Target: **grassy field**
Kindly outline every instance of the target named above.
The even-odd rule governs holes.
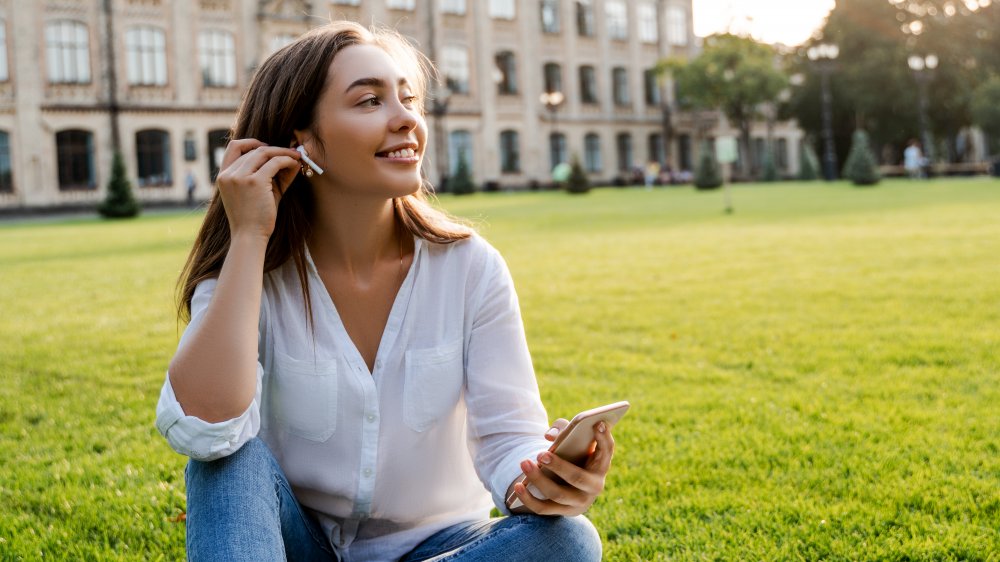
[[[634,407],[616,432],[618,448],[607,491],[589,513],[606,539],[606,560],[1000,560],[1000,192],[1000,180],[886,182],[873,189],[814,184],[736,187],[734,215],[722,214],[722,195],[685,189],[599,190],[581,198],[555,193],[481,195],[442,201],[451,212],[478,220],[480,229],[504,254],[515,277],[542,393],[552,418],[601,403],[628,398]],[[0,560],[70,559],[173,560],[183,559],[184,459],[171,451],[153,427],[155,401],[180,330],[173,315],[173,284],[200,219],[198,213],[175,213],[110,224],[89,219],[0,225]]]

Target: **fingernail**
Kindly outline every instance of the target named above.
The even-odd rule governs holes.
[[[605,422],[600,422],[598,425],[598,430],[600,433],[604,433],[606,430],[606,426]]]
[[[539,455],[538,459],[541,463],[545,464],[549,464],[551,461],[551,455],[546,452]]]
[[[526,474],[530,473],[533,469],[533,466],[530,461],[524,460],[526,461],[522,461],[521,465],[522,471]]]
[[[559,431],[557,427],[552,427],[547,431],[545,435],[551,436],[553,437],[557,435]]]

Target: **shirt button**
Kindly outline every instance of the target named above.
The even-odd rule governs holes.
[[[367,469],[364,469],[363,473],[365,477],[370,477],[372,474],[372,470],[369,468],[365,468]]]
[[[376,418],[377,417],[373,414],[368,414],[366,417],[367,421],[370,422],[374,422]]]
[[[381,369],[382,367],[382,362],[381,360],[377,360],[375,364],[376,368]]]

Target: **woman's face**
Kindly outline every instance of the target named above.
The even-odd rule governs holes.
[[[416,192],[421,186],[421,164],[426,144],[427,128],[410,76],[381,48],[373,45],[355,45],[344,48],[336,55],[328,71],[326,87],[317,104],[314,129],[322,143],[315,143],[307,131],[298,131],[297,135],[313,160],[324,169],[324,175],[312,177],[312,183],[322,192],[324,184],[333,184],[337,189],[380,198],[400,197]]]

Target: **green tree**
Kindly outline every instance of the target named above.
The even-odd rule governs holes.
[[[708,141],[704,141],[701,146],[698,163],[695,173],[694,182],[695,186],[699,189],[714,189],[720,187],[723,182],[721,170],[719,165],[715,157],[714,150]]]
[[[749,157],[742,159],[742,175],[749,178],[751,174],[750,163],[754,160],[751,152],[751,124],[762,117],[759,108],[765,103],[774,103],[788,82],[787,75],[776,65],[777,55],[773,47],[757,42],[750,38],[729,34],[717,34],[705,38],[702,53],[689,61],[673,59],[659,65],[662,72],[670,72],[675,81],[678,99],[683,108],[720,109],[740,132],[741,152]]]
[[[974,122],[984,131],[988,134],[992,141],[992,146],[989,148],[992,154],[1000,156],[1000,75],[996,75],[979,86],[973,93],[972,112]]]
[[[820,178],[819,169],[819,162],[818,157],[810,144],[805,142],[801,144],[799,154],[799,170],[798,179],[805,181],[814,181]]]
[[[450,189],[454,194],[459,195],[471,194],[475,192],[476,187],[471,175],[465,156],[464,151],[458,151],[458,161],[456,165],[456,171],[453,177],[449,179],[448,185]]]
[[[578,194],[588,193],[590,190],[590,184],[587,175],[575,154],[571,161],[571,172],[566,184],[566,188],[569,193]]]
[[[844,168],[844,176],[852,181],[855,185],[864,186],[877,184],[881,178],[878,168],[878,164],[870,146],[868,135],[864,130],[859,129],[854,133],[852,145]]]
[[[761,179],[765,182],[775,182],[779,180],[780,176],[776,164],[772,147],[768,146],[765,150]]]
[[[121,153],[116,151],[113,156],[111,175],[107,188],[107,192],[105,200],[98,208],[99,213],[106,218],[129,218],[137,216],[141,212],[141,207],[133,196],[131,184],[127,177],[124,163]]]

